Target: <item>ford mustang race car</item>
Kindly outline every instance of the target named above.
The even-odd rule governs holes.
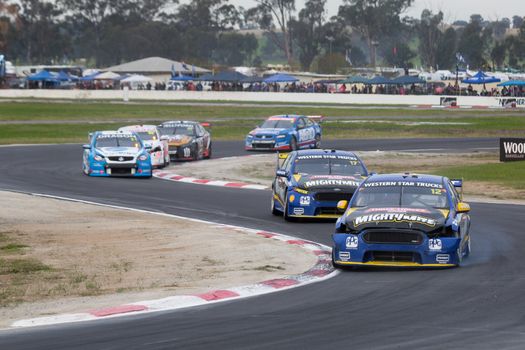
[[[274,181],[272,185],[273,194],[271,202],[271,210],[274,215],[283,215],[286,220],[293,218],[318,218],[331,219],[338,218],[342,213],[337,211],[337,203],[341,200],[350,200],[354,192],[368,174],[366,167],[359,158],[352,152],[332,150],[301,150],[285,154],[279,154],[280,158],[285,158],[284,163],[278,167]]]
[[[122,176],[145,177],[152,177],[151,157],[149,152],[150,148],[144,145],[136,133],[127,133],[115,131],[99,131],[94,133],[90,134],[90,143],[83,145],[83,171],[86,175],[95,176]]]
[[[171,121],[160,124],[159,129],[162,136],[168,137],[169,151],[170,158],[172,161],[181,160],[190,160],[207,159],[211,157],[212,151],[211,134],[204,127],[210,125],[207,123],[201,123],[193,121]]]
[[[352,198],[344,215],[336,221],[336,231],[333,235],[332,259],[335,266],[351,265],[358,266],[368,265],[377,266],[425,267],[450,267],[460,265],[462,259],[470,254],[470,206],[463,202],[456,188],[462,186],[462,180],[450,180],[445,177],[429,175],[391,174],[389,175],[373,175],[363,182]],[[340,202],[337,207],[344,209],[348,203]]]
[[[251,131],[247,136],[245,140],[245,150],[289,150],[293,151],[303,148],[320,148],[322,132],[321,127],[317,122],[323,119],[319,116],[285,115],[277,115],[269,118],[259,127]]]
[[[168,138],[161,136],[156,126],[154,125],[135,125],[118,128],[118,131],[126,133],[135,132],[140,138],[145,146],[151,147],[150,153],[152,166],[155,168],[161,168],[169,165],[170,161],[168,150]]]

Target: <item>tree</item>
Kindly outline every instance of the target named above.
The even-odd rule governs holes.
[[[293,64],[292,34],[289,25],[293,18],[295,11],[295,0],[255,0],[259,5],[246,11],[246,15],[249,20],[253,22],[258,23],[260,27],[270,34],[271,38],[278,47],[283,51],[290,66]],[[278,29],[282,35],[278,35]]]
[[[38,0],[19,0],[20,8],[19,17],[21,30],[17,32],[16,40],[19,41],[19,46],[25,54],[25,59],[27,63],[37,62],[41,63],[50,62],[55,59],[65,56],[70,45],[64,33],[57,22],[61,12],[50,3]]]
[[[5,52],[8,48],[8,41],[9,32],[13,24],[19,29],[20,27],[19,8],[17,5],[8,3],[0,0],[0,53]]]
[[[459,47],[461,47],[461,51],[467,62],[471,67],[481,68],[485,62],[484,57],[484,53],[485,43],[482,37],[482,30],[480,22],[478,18],[473,15],[472,17],[473,19],[465,28],[460,38],[459,43]]]
[[[441,39],[438,44],[438,50],[439,54],[436,59],[437,66],[441,69],[450,69],[454,67],[456,62],[457,42],[457,34],[453,27],[449,27],[444,33]]]
[[[416,53],[412,51],[408,45],[402,42],[394,43],[390,45],[385,46],[386,50],[383,54],[383,56],[388,64],[399,67],[408,68],[413,66],[410,61],[416,56]]]
[[[339,16],[350,25],[358,30],[366,41],[370,55],[370,62],[372,66],[376,66],[376,48],[382,36],[396,30],[401,24],[400,15],[412,4],[413,0],[344,0],[344,4],[339,9]]]
[[[292,32],[295,33],[294,38],[299,55],[299,60],[303,70],[308,70],[313,60],[319,53],[322,40],[323,28],[325,13],[325,8],[326,0],[308,0],[305,5],[305,6],[299,13],[298,20],[292,20],[289,25]]]
[[[513,28],[520,28],[524,22],[524,18],[516,15],[517,16],[513,16],[512,19]]]
[[[100,62],[101,48],[101,43],[103,35],[103,27],[104,21],[108,19],[111,15],[117,12],[118,7],[115,0],[58,0],[58,4],[69,14],[69,19],[74,27],[74,28],[78,30],[79,36],[78,40],[83,41],[91,34],[93,34],[94,40],[94,54],[96,66],[99,66]]]
[[[235,33],[221,33],[218,37],[218,41],[217,48],[213,54],[214,62],[224,65],[231,66],[239,66],[247,63],[251,63],[252,58],[258,44],[255,35],[251,34],[246,35]]]
[[[440,29],[443,19],[443,14],[441,11],[434,15],[430,10],[424,9],[421,15],[421,20],[416,25],[419,41],[419,50],[422,61],[426,66],[432,67],[436,67],[437,59],[440,53],[439,48],[439,43],[443,35],[442,31]]]
[[[491,57],[493,64],[493,66],[498,67],[502,67],[506,56],[506,51],[507,49],[505,44],[503,43],[496,43],[494,47],[492,48],[491,53]]]

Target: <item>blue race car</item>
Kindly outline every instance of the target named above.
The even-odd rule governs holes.
[[[462,186],[462,180],[450,180],[446,177],[430,175],[391,174],[389,175],[373,175],[363,182],[352,198],[344,215],[336,221],[336,231],[333,235],[332,259],[335,266],[369,266],[424,267],[450,267],[460,265],[463,259],[470,254],[470,205],[461,201],[461,196],[456,189]],[[341,201],[337,206],[343,210],[349,204]]]
[[[320,148],[322,132],[319,122],[323,119],[319,116],[285,115],[277,115],[269,118],[259,127],[251,131],[247,136],[245,142],[245,150],[288,151],[293,151],[304,148]]]
[[[279,154],[279,158],[285,158],[284,163],[276,170],[276,176],[272,185],[273,193],[271,203],[271,210],[274,215],[283,215],[286,220],[294,218],[307,218],[334,219],[343,214],[337,210],[337,203],[341,200],[350,200],[354,192],[364,179],[369,175],[365,166],[358,156],[351,152],[334,150],[302,150],[285,154]]]
[[[152,170],[151,157],[149,151],[152,147],[146,147],[136,133],[132,132],[104,131],[97,131],[90,135],[90,143],[82,146],[84,150],[83,157],[83,171],[86,175],[93,176],[119,176],[148,177],[152,177]]]

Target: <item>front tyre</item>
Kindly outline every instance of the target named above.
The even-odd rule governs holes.
[[[315,137],[315,143],[314,148],[319,149],[321,148],[321,137],[318,133]]]
[[[275,204],[275,194],[272,190],[271,207],[271,213],[276,216],[281,216],[282,214],[282,212],[276,209]]]
[[[293,221],[296,219],[289,215],[289,207],[288,198],[288,194],[286,193],[285,197],[284,210],[283,215],[285,220],[288,221]]]

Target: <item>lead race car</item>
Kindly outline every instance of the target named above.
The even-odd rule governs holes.
[[[458,266],[471,250],[469,205],[461,201],[461,196],[456,189],[462,187],[462,180],[450,180],[446,177],[430,175],[396,174],[370,176],[357,190],[343,216],[337,220],[336,231],[333,235],[332,259],[335,266],[351,265],[356,266],[443,267]],[[342,200],[338,205],[342,210],[349,204]]]
[[[159,125],[159,130],[162,136],[168,137],[169,153],[170,158],[172,161],[183,160],[188,160],[209,159],[212,154],[212,150],[211,133],[204,128],[211,125],[208,123],[201,123],[194,121],[168,121]]]
[[[250,132],[245,139],[245,150],[288,151],[293,151],[304,148],[320,148],[322,134],[322,130],[319,124],[324,117],[318,116],[288,115],[278,115],[270,117],[260,126]]]
[[[83,145],[83,171],[86,175],[93,176],[121,176],[144,177],[152,177],[152,172],[151,158],[149,152],[151,148],[144,145],[137,134],[132,132],[104,131],[98,131],[90,134],[90,143]]]
[[[152,166],[155,168],[162,168],[170,164],[170,160],[168,144],[166,136],[161,136],[156,126],[154,125],[133,125],[119,128],[118,131],[124,133],[135,132],[140,138],[145,146],[151,147],[150,153]]]
[[[359,157],[352,152],[335,150],[302,150],[284,154],[279,154],[279,158],[284,159],[283,164],[278,166],[272,188],[271,212],[275,215],[283,215],[286,220],[294,218],[307,218],[330,219],[338,218],[341,214],[337,209],[337,203],[341,200],[350,200],[355,190],[368,175],[368,171]]]

